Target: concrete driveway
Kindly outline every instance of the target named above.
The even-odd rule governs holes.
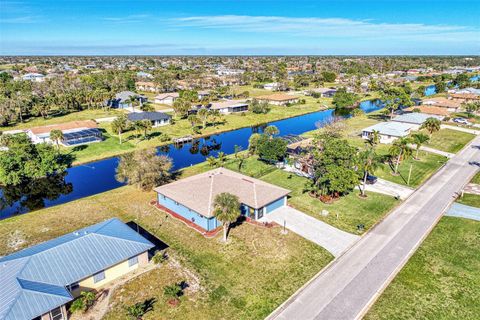
[[[414,189],[382,179],[378,178],[377,182],[372,185],[367,185],[366,188],[367,193],[372,192],[380,193],[397,197],[403,200],[410,196],[414,191]],[[359,189],[359,187],[356,188]]]
[[[422,146],[421,145],[420,150],[425,151],[436,154],[444,156],[448,158],[451,158],[456,154],[447,152],[432,148],[424,146]]]
[[[480,221],[480,208],[473,207],[465,205],[458,203],[453,203],[446,213],[444,214],[447,216],[466,218],[468,219]]]
[[[452,125],[442,124],[441,127],[443,129],[448,129],[455,130],[467,133],[475,134],[476,135],[480,134],[480,130],[471,129],[463,127],[456,126]]]
[[[343,231],[331,226],[304,213],[291,207],[286,206],[275,210],[265,216],[260,220],[275,222],[282,226],[286,223],[286,228],[299,235],[323,247],[336,257],[340,255],[355,243],[360,237]]]

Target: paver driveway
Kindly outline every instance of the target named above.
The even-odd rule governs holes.
[[[272,221],[282,226],[286,223],[286,228],[315,243],[323,247],[335,256],[338,256],[345,251],[359,239],[359,236],[348,233],[331,226],[304,213],[291,207],[286,206],[275,210],[261,219],[263,220]]]

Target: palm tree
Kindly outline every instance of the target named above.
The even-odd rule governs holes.
[[[272,125],[268,126],[264,129],[264,134],[270,137],[270,139],[272,139],[274,135],[280,134],[279,133],[279,131],[277,127]]]
[[[380,158],[378,156],[373,148],[369,148],[360,153],[359,161],[360,159],[360,165],[364,171],[363,176],[363,186],[361,189],[361,195],[366,198],[366,186],[367,178],[369,173],[374,173],[374,172],[381,164]]]
[[[398,139],[397,139],[390,148],[389,152],[391,156],[396,157],[397,157],[395,166],[394,170],[394,174],[398,174],[398,167],[402,158],[405,159],[412,154],[412,150],[410,147],[411,139],[408,137],[403,137]]]
[[[226,159],[226,156],[224,152],[219,152],[217,156],[218,163],[223,167],[223,165]]]
[[[187,119],[190,123],[192,127],[192,130],[195,131],[195,128],[199,122],[199,120],[197,116],[193,114],[189,115]]]
[[[211,156],[206,159],[208,164],[209,164],[210,167],[216,167],[217,165],[217,159],[215,157]]]
[[[378,130],[373,130],[367,141],[367,143],[371,145],[373,148],[375,147],[379,144],[380,140],[380,135]]]
[[[152,127],[152,124],[150,120],[145,119],[143,120],[135,121],[134,126],[135,124],[135,130],[136,128],[137,132],[142,133],[143,131],[143,138],[146,139],[147,133]]]
[[[58,151],[59,149],[59,145],[60,141],[64,139],[63,131],[55,129],[50,132],[50,140],[54,141],[56,143],[57,149]]]
[[[226,242],[229,228],[231,224],[236,221],[240,214],[240,205],[239,198],[233,194],[227,193],[221,193],[217,194],[214,200],[214,215],[218,221],[220,221],[223,225],[224,232],[223,235],[223,241]]]
[[[419,156],[419,151],[422,145],[423,144],[429,141],[429,136],[421,132],[419,132],[411,135],[413,142],[416,146],[416,154],[415,159],[417,160],[419,159],[418,154]]]
[[[119,133],[118,134],[120,144],[122,144],[122,133],[127,129],[128,125],[127,118],[125,115],[120,115],[122,116],[117,117],[111,124],[112,131]]]
[[[430,136],[435,132],[439,131],[441,126],[441,124],[440,120],[432,117],[428,118],[427,118],[420,128],[421,129],[426,129],[430,134]]]
[[[206,128],[207,122],[210,115],[210,111],[208,109],[202,108],[202,109],[198,111],[198,116],[200,120],[202,123],[202,128]]]

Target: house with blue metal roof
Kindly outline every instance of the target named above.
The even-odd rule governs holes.
[[[416,125],[416,129],[414,130],[418,130],[423,123],[429,118],[434,118],[439,120],[442,121],[444,117],[442,116],[429,114],[418,112],[412,112],[410,113],[406,113],[399,115],[396,116],[391,120],[395,122],[411,124]]]
[[[154,248],[153,244],[118,219],[114,218],[22,250],[0,258],[0,320],[28,320],[32,319],[51,320],[63,320],[68,318],[66,305],[80,295],[82,291],[96,290],[113,280],[139,267],[148,263],[148,250]]]
[[[405,137],[409,135],[413,131],[417,129],[417,125],[413,124],[399,122],[395,122],[381,122],[366,128],[362,129],[362,139],[369,139],[374,133],[374,131],[378,133],[380,139],[380,143],[388,144],[392,142],[401,137]]]

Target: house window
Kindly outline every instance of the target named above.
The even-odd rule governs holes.
[[[131,267],[138,264],[138,256],[136,256],[131,258],[128,260],[128,264],[130,268]]]
[[[51,320],[65,320],[64,315],[61,307],[57,307],[57,308],[51,310],[50,312],[50,316]]]
[[[93,276],[94,280],[94,283],[97,283],[105,279],[105,271],[103,270],[97,273]]]
[[[68,287],[69,291],[73,291],[79,288],[79,283],[77,282],[75,282],[71,284]]]

